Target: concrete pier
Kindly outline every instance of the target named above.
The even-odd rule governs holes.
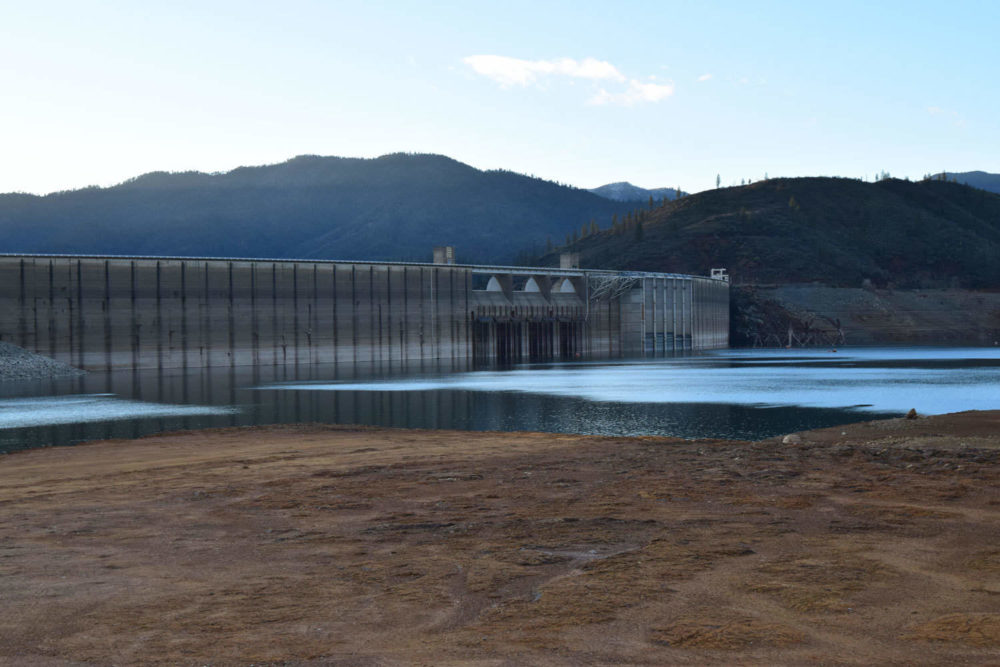
[[[589,270],[437,264],[201,258],[0,255],[0,339],[88,370],[206,367],[281,364],[414,362],[422,359],[520,361],[592,357],[651,356],[728,346],[728,281],[698,276]]]

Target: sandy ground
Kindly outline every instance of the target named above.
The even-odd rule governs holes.
[[[193,432],[0,455],[0,663],[15,665],[137,664],[550,665],[623,664],[1000,664],[1000,411],[862,424],[801,434],[799,444],[757,443],[299,426]]]

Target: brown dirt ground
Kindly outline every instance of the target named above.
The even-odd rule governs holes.
[[[202,431],[18,453],[0,457],[0,663],[15,665],[139,664],[548,665],[623,664],[1000,664],[1000,412],[979,412],[912,420],[872,422],[800,434],[801,444],[736,442],[347,428],[316,425]]]

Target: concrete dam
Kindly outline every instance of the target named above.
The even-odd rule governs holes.
[[[408,363],[422,360],[504,362],[663,355],[729,346],[729,282],[724,276],[708,277],[663,273],[620,272],[574,268],[570,259],[561,269],[453,264],[451,253],[435,252],[435,263],[407,263],[264,259],[0,255],[0,339],[87,370],[188,368],[271,364]]]

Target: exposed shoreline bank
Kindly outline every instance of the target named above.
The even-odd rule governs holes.
[[[1000,411],[862,423],[799,434],[799,443],[592,437],[538,433],[430,431],[315,425],[218,429],[21,452],[0,458],[0,537],[5,604],[0,609],[0,663],[72,661],[90,664],[266,663],[323,664],[332,661],[487,664],[508,661],[558,665],[611,663],[771,664],[983,661],[995,656],[1000,643],[1000,549]]]
[[[779,286],[742,286],[732,288],[733,314],[731,338],[734,346],[783,346],[788,344],[790,327],[792,331],[792,345],[798,347],[804,343],[816,346],[925,345],[952,345],[995,346],[1000,339],[1000,292],[989,290],[945,289],[890,289],[833,287],[814,284],[790,284]]]

